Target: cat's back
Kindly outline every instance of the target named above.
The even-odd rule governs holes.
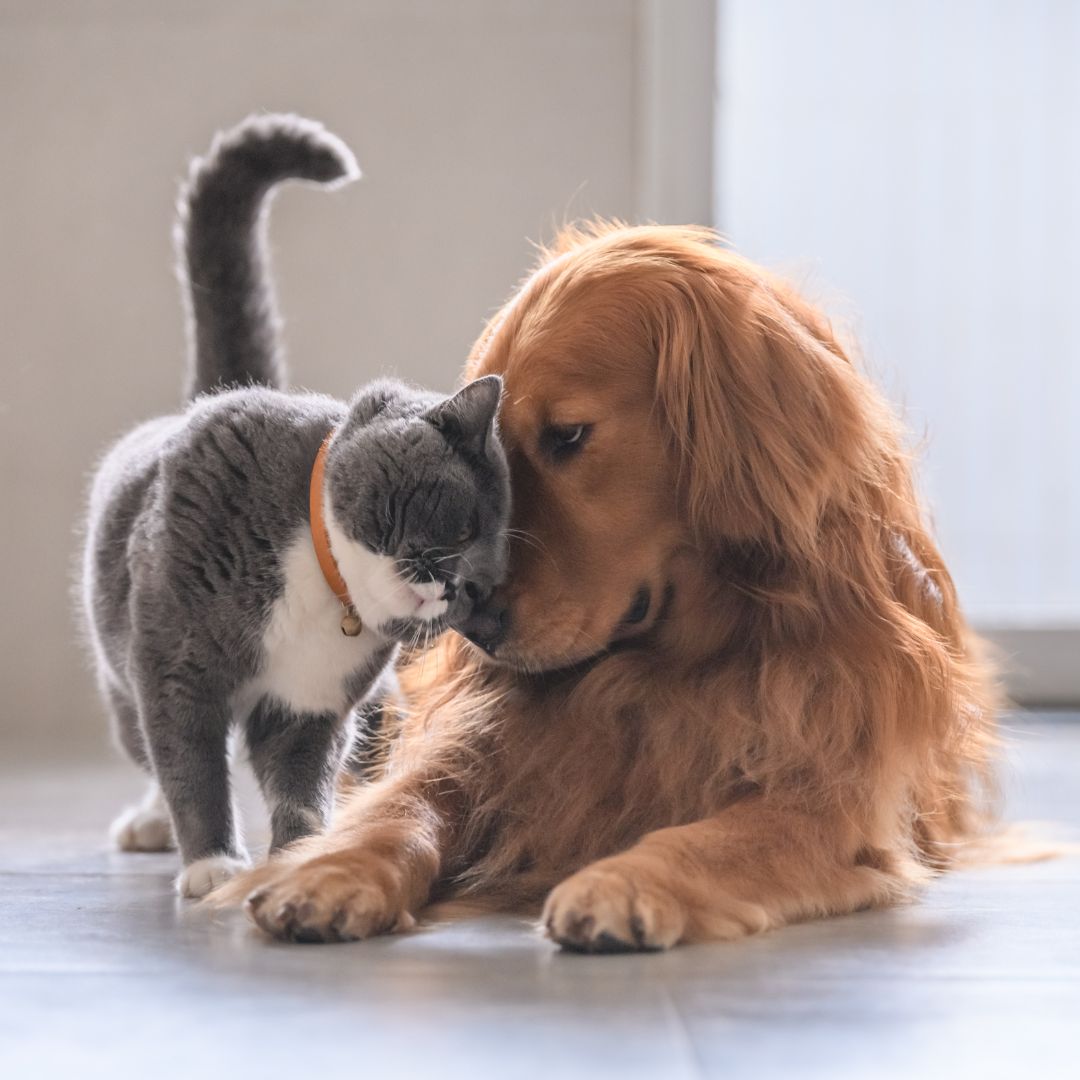
[[[245,388],[199,397],[184,412],[144,422],[117,441],[102,459],[91,488],[83,569],[83,598],[92,640],[104,654],[125,651],[129,632],[131,590],[166,583],[180,562],[192,567],[191,599],[196,602],[209,575],[229,566],[241,567],[245,575],[273,576],[278,546],[305,511],[308,473],[318,445],[345,410],[335,399],[312,394],[291,394],[263,388]]]
[[[184,412],[161,417],[142,423],[120,438],[104,455],[91,486],[89,515],[91,530],[106,524],[113,533],[130,526],[160,486],[195,486],[204,497],[229,488],[272,487],[280,494],[295,486],[296,465],[305,462],[310,446],[316,446],[344,413],[344,407],[334,399],[316,394],[293,394],[262,388],[245,388],[198,397]]]
[[[95,472],[91,486],[88,517],[91,534],[100,534],[103,529],[115,539],[127,534],[133,521],[139,516],[161,475],[175,476],[207,464],[203,459],[211,448],[218,450],[218,457],[231,457],[237,465],[241,457],[265,456],[263,443],[276,442],[274,436],[304,413],[303,403],[306,398],[318,400],[316,395],[291,396],[283,393],[259,388],[250,388],[197,397],[184,412],[157,417],[136,426],[113,443],[103,456]]]
[[[343,404],[318,394],[295,394],[262,388],[246,388],[200,397],[189,406],[184,425],[165,446],[160,463],[162,525],[168,525],[168,538],[212,558],[212,549],[227,546],[232,554],[251,545],[279,547],[307,512],[309,476],[320,443],[345,414]]]

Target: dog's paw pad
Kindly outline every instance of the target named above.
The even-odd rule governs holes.
[[[215,855],[198,860],[185,867],[176,880],[176,885],[179,895],[186,898],[202,898],[249,866],[246,859],[225,855]]]
[[[610,954],[627,953],[643,951],[659,951],[660,946],[654,946],[643,943],[625,941],[606,932],[602,932],[591,938],[569,937],[561,944],[561,948],[568,952],[595,954]]]
[[[675,899],[664,891],[650,887],[630,870],[622,871],[613,868],[587,867],[557,886],[548,897],[542,918],[545,931],[550,938],[568,952],[609,954],[627,952],[654,951],[671,947],[682,939],[686,925],[685,911]]]
[[[244,905],[247,914],[263,931],[281,940],[296,942],[339,942],[359,940],[379,934],[407,931],[415,925],[414,916],[400,906],[400,898],[387,892],[377,883],[382,874],[371,864],[363,861],[338,863],[318,859],[285,870],[268,883],[250,893]]]

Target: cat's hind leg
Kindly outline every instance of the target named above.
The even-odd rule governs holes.
[[[141,801],[124,809],[113,822],[110,828],[110,834],[115,845],[122,851],[135,852],[156,852],[172,850],[176,847],[169,811],[153,773],[134,701],[119,688],[106,684],[103,678],[102,695],[112,715],[116,739],[127,754],[151,778],[147,792]]]
[[[128,852],[161,852],[174,850],[176,846],[171,820],[166,802],[156,781],[151,782],[144,797],[140,802],[128,806],[115,818],[110,827],[110,834],[115,844],[120,850]]]
[[[297,839],[322,831],[328,823],[334,797],[337,775],[351,743],[354,722],[351,715],[343,716],[330,712],[312,713],[294,711],[275,699],[263,698],[247,718],[246,731],[250,761],[271,813],[272,833],[271,852],[276,851]]]

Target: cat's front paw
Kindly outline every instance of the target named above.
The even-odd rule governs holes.
[[[176,887],[179,895],[185,898],[202,898],[248,867],[249,863],[246,859],[220,854],[198,860],[186,866],[176,880]]]
[[[387,886],[395,877],[393,871],[379,865],[377,860],[369,861],[330,855],[280,869],[280,873],[248,895],[244,905],[247,913],[262,930],[279,939],[305,943],[353,941],[380,934],[410,929],[416,921],[403,906],[395,888]]]

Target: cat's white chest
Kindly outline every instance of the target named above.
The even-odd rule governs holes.
[[[303,530],[289,548],[282,562],[284,589],[275,602],[262,641],[265,660],[262,672],[249,691],[258,696],[270,695],[299,712],[342,712],[352,704],[345,693],[346,679],[361,667],[373,665],[373,655],[386,646],[386,639],[366,627],[357,637],[347,637],[341,630],[342,607],[323,578],[307,531]]]

